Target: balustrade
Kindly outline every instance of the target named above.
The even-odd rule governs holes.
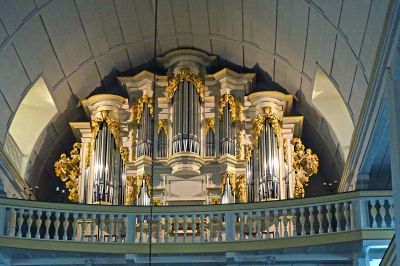
[[[216,206],[172,207],[154,207],[152,220],[149,214],[149,207],[134,208],[104,206],[104,211],[86,211],[90,206],[80,206],[76,210],[69,206],[70,210],[54,209],[39,207],[41,203],[29,202],[24,207],[24,201],[5,199],[0,199],[0,208],[5,210],[2,235],[8,237],[47,240],[89,242],[120,243],[130,243],[143,244],[148,243],[151,231],[152,242],[157,244],[166,243],[192,243],[225,242],[253,240],[266,240],[328,234],[358,230],[388,229],[394,227],[394,220],[393,201],[390,197],[376,196],[361,196],[356,192],[341,195],[288,201]]]

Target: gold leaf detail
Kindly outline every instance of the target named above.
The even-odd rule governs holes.
[[[201,80],[199,76],[191,72],[190,69],[185,67],[186,68],[181,68],[179,73],[175,74],[172,78],[168,80],[168,84],[166,89],[167,91],[168,96],[167,96],[169,101],[172,101],[173,95],[174,97],[175,92],[178,87],[179,83],[185,80],[192,82],[197,91],[200,96],[201,100],[204,98],[205,85],[203,81],[204,80]]]

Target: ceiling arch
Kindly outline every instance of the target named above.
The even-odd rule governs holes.
[[[318,67],[322,68],[336,86],[351,115],[353,122],[357,123],[371,75],[390,0],[336,1],[314,0],[310,1],[270,0],[189,0],[159,0],[159,34],[157,52],[163,54],[171,49],[184,48],[197,48],[240,66],[251,69],[258,66],[271,76],[272,81],[279,84],[297,98],[297,111],[306,116],[310,128],[319,135],[309,140],[326,147],[321,157],[334,158],[332,165],[326,167],[327,172],[332,168],[341,169],[343,160],[339,143],[329,125],[311,103],[315,74]],[[140,67],[151,60],[153,48],[154,6],[152,0],[106,0],[102,1],[88,0],[35,0],[17,1],[7,0],[0,7],[0,105],[0,142],[3,143],[8,128],[21,100],[38,77],[42,75],[49,88],[59,111],[57,116],[42,135],[52,140],[54,152],[68,149],[73,140],[67,121],[83,117],[78,102],[86,97],[106,79],[113,79],[118,74]],[[56,158],[44,158],[40,151],[42,147],[37,147],[33,159],[46,175],[52,173],[51,165],[46,162]]]

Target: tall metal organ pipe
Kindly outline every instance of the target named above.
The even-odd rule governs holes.
[[[231,108],[229,103],[228,103],[224,106],[222,119],[220,122],[220,155],[227,154],[235,155],[236,147],[236,125],[232,118],[230,111],[230,107]]]
[[[200,97],[193,83],[185,80],[179,84],[177,89],[173,98],[173,135],[172,152],[173,154],[181,152],[190,152],[200,154]]]
[[[153,125],[152,118],[150,113],[150,109],[148,105],[148,103],[144,103],[143,111],[141,117],[140,122],[138,126],[138,140],[137,153],[137,157],[140,157],[145,155],[151,157],[152,157],[152,137]]]
[[[93,197],[92,202],[95,203],[121,204],[119,195],[122,193],[118,188],[122,182],[122,170],[120,165],[121,161],[120,153],[116,146],[115,141],[110,129],[108,127],[106,122],[103,122],[100,127],[95,143],[94,156],[94,169],[93,192]]]
[[[264,127],[259,138],[258,149],[258,156],[259,190],[259,200],[261,201],[271,199],[279,199],[279,153],[277,143],[277,139],[275,135],[274,131],[268,121],[265,121],[263,127]]]
[[[248,161],[246,168],[246,172],[247,192],[247,201],[250,202],[255,202],[256,200],[256,185],[254,175],[254,160],[255,162],[254,155],[254,151],[252,151],[251,154],[251,156]]]

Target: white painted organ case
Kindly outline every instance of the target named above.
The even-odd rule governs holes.
[[[82,102],[85,109],[90,116],[91,122],[72,122],[71,126],[80,143],[79,156],[79,171],[68,177],[69,169],[73,169],[72,158],[64,156],[56,164],[59,175],[73,194],[70,198],[81,203],[95,204],[132,205],[222,204],[278,200],[304,196],[304,185],[312,174],[316,173],[318,162],[316,155],[306,151],[299,138],[302,130],[303,117],[291,115],[293,96],[274,91],[248,92],[254,90],[255,74],[240,74],[226,68],[212,74],[206,74],[206,68],[216,58],[195,50],[177,50],[157,59],[166,67],[167,74],[163,76],[144,71],[132,77],[119,77],[119,83],[128,92],[129,98],[106,94],[92,96]],[[311,166],[303,162],[315,160]]]

